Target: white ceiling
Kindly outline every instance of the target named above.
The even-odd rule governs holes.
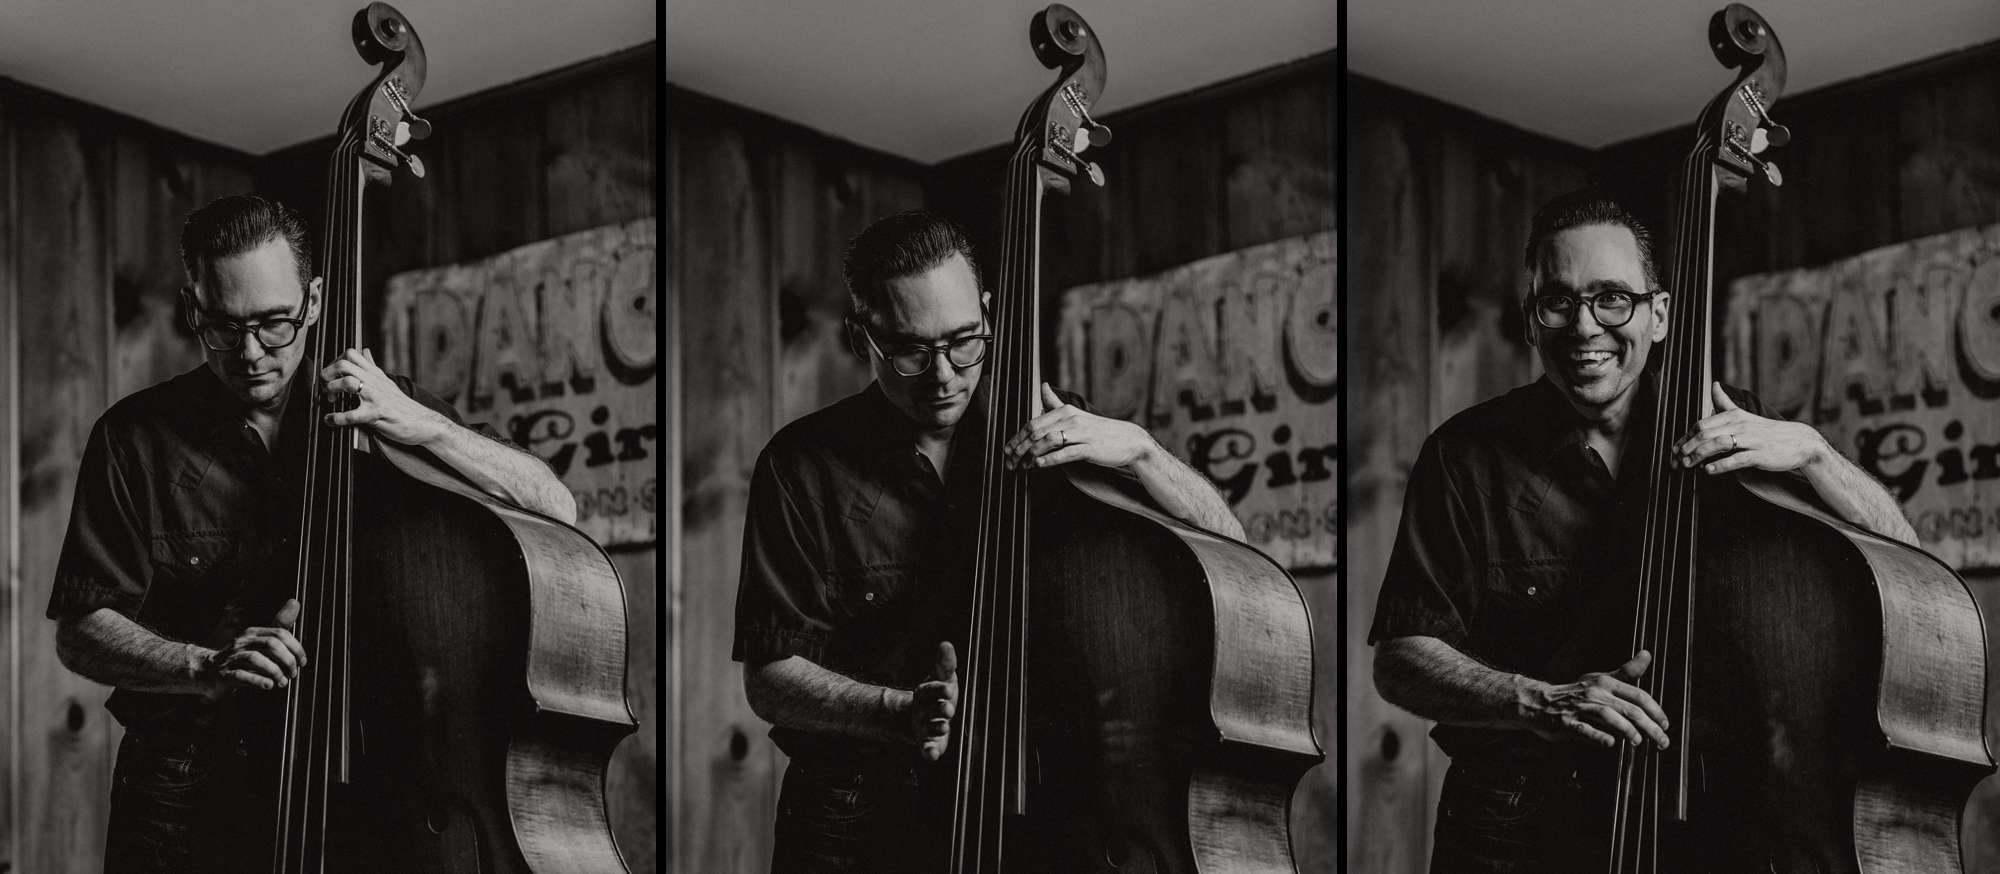
[[[373,69],[361,60],[348,40],[351,18],[365,0],[0,0],[0,75],[256,155],[331,134],[347,101],[369,83]],[[656,39],[656,0],[393,0],[423,40],[429,61],[428,83],[417,101],[418,109]]]
[[[791,0],[670,0],[665,14],[663,53],[667,82],[771,114],[873,148],[928,164],[1010,141],[1022,109],[1055,79],[1034,57],[1027,38],[1030,15],[1048,5],[1048,0],[841,0],[832,3]],[[1338,8],[1333,0],[1067,0],[1098,35],[1107,56],[1108,86],[1095,111],[1110,112],[1335,48]]]
[[[1706,25],[1721,0],[1351,0],[1347,3],[1349,69],[1542,134],[1593,148],[1691,123],[1702,105],[1729,84],[1730,74],[1706,48]],[[1753,0],[1748,4],[1766,18],[1784,46],[1789,64],[1788,94],[1795,94],[2000,38],[2000,0]],[[1782,123],[1782,105],[1772,114]]]

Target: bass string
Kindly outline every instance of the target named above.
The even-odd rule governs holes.
[[[298,536],[298,599],[304,609],[294,625],[316,668],[287,690],[279,774],[280,798],[274,870],[303,872],[319,866],[313,852],[316,835],[323,846],[336,767],[336,739],[344,740],[344,701],[346,629],[352,512],[352,447],[319,421],[334,408],[333,398],[318,389],[317,373],[308,375],[307,445]],[[358,253],[361,190],[365,183],[359,172],[359,146],[351,132],[337,145],[328,173],[327,246],[322,273],[326,290],[310,344],[314,364],[324,366],[337,350],[355,344],[358,315],[356,264],[338,253]]]
[[[972,596],[974,609],[966,635],[968,660],[960,703],[960,722],[967,736],[958,757],[956,799],[953,815],[952,855],[954,871],[968,871],[983,868],[989,839],[998,847],[1000,822],[988,820],[988,804],[996,815],[1000,804],[991,797],[994,750],[993,719],[989,700],[996,675],[1006,677],[1011,688],[1013,674],[996,669],[993,635],[987,633],[1001,607],[996,602],[1001,590],[1012,589],[1010,568],[1000,558],[1003,545],[1018,542],[1018,506],[1005,499],[1013,491],[1000,454],[1005,424],[1020,414],[1020,399],[1012,393],[990,390],[980,392],[986,406],[982,484]],[[1011,386],[1017,381],[1008,377],[1019,368],[1018,320],[1013,311],[1026,267],[1020,262],[1023,238],[1031,231],[1023,226],[1020,204],[1025,198],[1027,145],[1025,141],[1009,164],[1009,195],[1003,203],[1003,240],[1000,273],[1001,309],[993,329],[997,341],[991,355],[1000,385]],[[1000,771],[1006,769],[1007,739],[1000,739]]]
[[[299,779],[298,759],[311,738],[299,736],[307,730],[309,718],[301,718],[302,698],[296,685],[286,691],[283,739],[280,752],[279,794],[280,810],[275,824],[277,832],[273,845],[274,871],[295,871],[293,844],[302,837],[293,822],[304,814],[296,786]],[[318,460],[322,452],[322,429],[310,426],[302,482],[303,497],[297,541],[296,597],[302,605],[314,604],[316,552],[321,546],[315,536],[322,528],[316,513],[321,489]],[[336,146],[327,174],[328,200],[325,226],[329,237],[338,232],[338,197],[332,193],[340,191],[352,149],[351,134]],[[313,617],[301,614],[295,627],[301,640],[311,642],[318,623]],[[315,360],[324,360],[325,330],[313,330],[310,345]],[[317,389],[310,394],[310,419],[316,422],[323,411]],[[329,240],[328,253],[335,247]]]
[[[1692,422],[1707,384],[1695,355],[1700,325],[1690,301],[1704,283],[1709,210],[1695,208],[1695,201],[1710,202],[1700,178],[1705,172],[1707,143],[1705,133],[1685,160],[1682,194],[1676,205],[1675,272],[1669,310],[1670,331],[1653,406],[1652,444],[1640,566],[1639,602],[1634,616],[1632,650],[1646,649],[1656,656],[1638,685],[1660,702],[1677,701],[1681,706],[1677,724],[1687,726],[1692,622],[1695,481],[1689,472],[1673,467],[1670,444],[1674,422]],[[1624,745],[1620,750],[1613,820],[1612,871],[1657,870],[1665,803],[1661,789],[1668,780],[1662,769],[1668,761],[1651,747]],[[1673,761],[1678,765],[1677,786],[1684,793],[1688,754],[1685,727]],[[1676,698],[1665,695],[1672,678],[1679,678],[1682,694]]]

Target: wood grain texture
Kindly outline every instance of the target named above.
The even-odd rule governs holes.
[[[690,327],[682,347],[684,407],[681,468],[683,528],[676,647],[681,683],[675,690],[675,712],[682,714],[674,751],[680,794],[674,799],[675,871],[761,872],[770,861],[769,825],[775,812],[780,761],[742,692],[739,670],[730,660],[733,609],[749,474],[763,439],[772,431],[772,352],[776,347],[771,315],[768,183],[763,164],[745,132],[676,111],[669,137],[677,220],[670,245],[684,320]],[[686,105],[669,93],[670,105]]]
[[[1294,870],[1286,808],[1302,774],[1322,758],[1311,725],[1312,657],[1306,605],[1288,576],[1267,557],[1237,542],[1198,531],[1155,510],[1131,480],[1083,469],[1062,471],[1035,494],[1028,653],[1034,742],[1042,776],[1031,792],[1028,828],[1041,868],[1074,872],[1111,870],[1286,872]]]
[[[1428,427],[1434,323],[1430,284],[1435,262],[1421,166],[1403,120],[1375,93],[1349,86],[1350,274],[1349,325],[1371,325],[1349,350],[1347,458],[1350,496],[1344,536],[1347,585],[1346,669],[1346,854],[1350,871],[1386,874],[1415,874],[1424,870],[1432,805],[1427,801],[1424,722],[1385,703],[1374,692],[1371,652],[1364,643],[1397,525],[1407,472]]]
[[[71,119],[29,115],[15,132],[18,162],[35,169],[18,177],[17,212],[35,219],[22,225],[17,269],[23,285],[37,290],[19,302],[22,334],[36,345],[20,350],[20,385],[22,393],[20,555],[22,617],[17,627],[21,650],[22,842],[16,861],[26,871],[96,871],[101,859],[112,758],[112,721],[101,705],[108,691],[69,672],[54,658],[54,625],[39,618],[47,602],[68,517],[76,469],[90,425],[106,403],[109,278],[103,273],[108,254],[102,192],[110,183],[108,140]]]
[[[608,554],[577,528],[497,502],[454,474],[396,445],[377,441],[374,449],[413,482],[459,496],[461,505],[438,505],[441,524],[465,525],[464,515],[504,529],[484,551],[498,555],[491,581],[455,582],[483,603],[507,603],[495,611],[507,621],[498,621],[499,696],[510,706],[461,709],[497,721],[511,712],[522,719],[508,739],[480,732],[479,741],[504,745],[506,800],[514,840],[535,874],[625,874],[629,871],[611,834],[605,791],[610,753],[637,725],[626,700],[626,591]],[[495,673],[462,678],[466,684],[496,681]],[[516,665],[526,668],[524,682],[516,683]],[[438,588],[436,580],[418,579],[426,587]],[[430,552],[446,552],[439,543]],[[448,631],[437,639],[455,639]]]
[[[0,100],[0,660],[4,660],[4,670],[0,670],[0,860],[13,860],[19,847],[20,782],[19,675],[21,661],[18,626],[23,620],[19,548],[19,435],[20,405],[19,352],[20,334],[17,259],[20,244],[16,197],[15,118],[6,103]]]

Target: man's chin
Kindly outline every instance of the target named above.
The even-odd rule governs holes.
[[[906,414],[921,427],[932,430],[954,427],[963,417],[965,405],[961,403],[938,407],[919,406],[918,408],[905,410]]]
[[[283,386],[263,382],[242,383],[232,385],[234,392],[240,401],[247,405],[255,407],[267,407],[276,403],[280,398]]]
[[[1587,406],[1598,407],[1608,404],[1623,394],[1637,380],[1623,380],[1620,374],[1612,373],[1581,380],[1566,376],[1558,379],[1558,383],[1573,402]]]

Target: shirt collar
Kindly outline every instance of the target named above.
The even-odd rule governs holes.
[[[873,381],[861,393],[861,415],[870,444],[880,452],[903,455],[914,451],[918,430],[914,422],[888,400],[878,381]],[[958,446],[964,435],[978,433],[983,429],[985,401],[984,382],[975,391],[968,408],[953,432],[953,443]]]
[[[1545,374],[1533,385],[1536,396],[1535,416],[1532,426],[1535,445],[1547,447],[1542,460],[1548,463],[1567,454],[1579,455],[1587,445],[1584,419],[1569,402],[1551,376]],[[1651,441],[1649,436],[1655,412],[1653,375],[1649,372],[1642,374],[1633,399],[1627,424],[1627,455],[1635,451],[1647,451]]]
[[[232,433],[246,424],[245,405],[204,362],[183,376],[190,380],[192,398],[191,411],[211,434],[226,430]],[[288,390],[290,394],[284,417],[288,424],[310,404],[313,380],[309,376],[317,371],[311,356],[305,356],[293,372]]]

